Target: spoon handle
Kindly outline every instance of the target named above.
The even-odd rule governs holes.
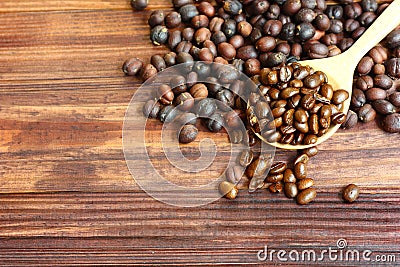
[[[367,54],[369,50],[377,44],[391,32],[394,28],[400,24],[400,0],[394,0],[384,11],[373,23],[361,36],[351,47],[348,51],[347,55],[351,55],[354,61],[358,63],[363,56]]]

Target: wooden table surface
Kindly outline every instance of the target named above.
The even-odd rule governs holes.
[[[233,201],[222,199],[205,206],[194,208],[179,208],[165,204],[153,199],[140,189],[128,171],[122,148],[122,128],[125,110],[141,81],[122,75],[121,68],[123,61],[130,56],[139,56],[148,61],[151,54],[160,53],[167,49],[152,46],[148,38],[149,29],[146,22],[152,8],[172,9],[169,0],[152,1],[149,10],[133,13],[128,0],[28,0],[1,0],[0,6],[0,265],[28,266],[83,265],[193,265],[272,264],[268,259],[263,262],[258,260],[257,252],[267,247],[268,251],[283,249],[289,254],[292,249],[300,253],[307,250],[337,249],[337,241],[345,238],[347,245],[344,250],[372,251],[371,260],[388,259],[394,254],[399,265],[400,225],[400,134],[385,134],[375,123],[361,124],[350,130],[341,130],[330,140],[319,146],[321,152],[309,163],[309,175],[315,179],[318,197],[310,206],[299,206],[282,195],[272,195],[264,190],[251,194],[241,190],[239,197]],[[274,264],[291,265],[354,265],[365,266],[368,262],[362,259],[358,262],[325,257],[322,262],[279,261],[274,253]],[[339,197],[340,189],[350,183],[357,183],[361,189],[360,197],[355,204],[344,204]],[[222,144],[228,142],[225,134],[210,134],[201,132],[201,137],[210,137]],[[150,134],[157,141],[161,127],[159,122],[151,122]],[[294,157],[293,152],[277,151],[277,159],[287,160]],[[188,181],[197,177],[189,175],[178,179]]]

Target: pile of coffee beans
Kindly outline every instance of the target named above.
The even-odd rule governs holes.
[[[377,4],[376,0],[364,0],[357,2],[343,0],[336,4],[329,4],[324,0],[219,0],[215,2],[187,0],[173,0],[174,11],[155,10],[147,20],[151,28],[150,39],[154,45],[166,45],[171,51],[162,55],[153,55],[148,64],[137,58],[128,59],[123,66],[124,73],[131,76],[138,75],[145,81],[164,69],[177,64],[186,63],[189,67],[186,72],[171,78],[169,82],[158,86],[153,99],[147,101],[143,109],[144,116],[166,122],[177,120],[183,122],[177,137],[182,144],[194,141],[198,134],[198,124],[202,123],[210,132],[218,132],[227,127],[232,130],[229,137],[232,143],[248,143],[252,148],[259,140],[254,132],[260,135],[264,140],[289,144],[313,144],[334,124],[342,124],[342,128],[351,128],[360,120],[366,123],[382,115],[381,126],[388,132],[400,132],[400,94],[396,79],[400,77],[400,29],[393,31],[382,44],[375,47],[360,62],[357,68],[351,102],[352,107],[347,116],[340,111],[341,105],[348,97],[347,92],[330,86],[323,72],[294,63],[301,59],[323,58],[337,55],[348,49],[390,3]],[[282,162],[273,163],[271,154],[256,155],[251,151],[244,151],[238,160],[238,165],[229,167],[225,174],[227,180],[220,184],[219,190],[226,198],[233,199],[238,195],[237,183],[242,179],[242,168],[246,168],[245,174],[249,179],[249,192],[265,187],[272,192],[284,192],[287,197],[296,199],[298,204],[307,204],[315,199],[314,179],[307,177],[306,166],[308,159],[319,151],[315,146],[301,152],[292,165]],[[256,90],[250,89],[242,81],[237,79],[239,71],[249,75],[256,86]],[[343,192],[343,198],[349,202],[358,197],[358,189],[353,187]],[[147,6],[147,0],[131,0],[133,9],[142,10]],[[229,70],[212,69],[206,62],[213,62],[231,66]],[[250,107],[239,97],[239,93],[247,97]],[[244,130],[237,127],[243,123],[247,126]],[[206,76],[207,82],[199,82]]]
[[[276,142],[287,144],[297,145],[301,144],[308,145],[315,144],[320,136],[324,135],[332,125],[343,124],[346,120],[346,115],[340,111],[342,103],[347,100],[349,96],[348,91],[341,89],[336,90],[328,83],[328,79],[324,72],[314,70],[308,66],[303,66],[297,63],[290,63],[271,68],[263,68],[258,75],[252,77],[252,80],[257,83],[263,97],[256,97],[250,96],[249,101],[250,106],[246,112],[250,125],[256,133],[262,136],[266,141],[271,143]],[[270,106],[272,112],[273,120],[267,118]]]
[[[351,111],[349,111],[347,122],[342,126],[346,128],[351,128],[357,123],[357,119],[363,122],[369,122],[374,120],[378,117],[382,128],[387,132],[396,133],[400,132],[400,91],[399,93],[400,84],[397,80],[400,76],[400,28],[391,32],[382,43],[371,49],[367,55],[362,58],[358,65],[356,70],[351,103]]]

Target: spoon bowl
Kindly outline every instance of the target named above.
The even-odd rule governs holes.
[[[328,78],[328,83],[331,84],[334,90],[343,89],[349,93],[349,97],[346,101],[342,103],[340,111],[347,114],[350,106],[354,71],[358,63],[364,55],[390,33],[394,28],[400,24],[400,0],[394,0],[366,31],[348,50],[343,53],[336,56],[322,59],[317,59],[301,61],[297,62],[303,65],[308,65],[314,69],[324,72]],[[259,138],[265,142],[276,147],[286,149],[303,149],[318,145],[328,139],[336,132],[340,125],[335,125],[330,127],[328,131],[318,139],[316,143],[308,145],[296,145],[277,143],[279,142],[271,143],[267,142],[260,134],[256,133]]]

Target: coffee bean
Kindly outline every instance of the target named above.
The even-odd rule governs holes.
[[[386,36],[385,41],[386,41],[386,45],[390,48],[392,48],[400,46],[400,29],[395,29],[397,30],[394,30]]]
[[[272,184],[268,186],[269,191],[272,193],[279,193],[283,191],[283,184],[280,182],[275,182],[277,183],[272,183]]]
[[[148,3],[148,0],[131,0],[131,5],[133,9],[138,10],[138,11],[143,10],[147,7]]]
[[[359,188],[357,185],[353,184],[350,184],[346,186],[343,191],[342,196],[345,201],[351,203],[353,202],[358,198],[359,194]]]
[[[152,28],[158,25],[161,25],[164,21],[165,16],[163,11],[161,10],[156,10],[152,12],[148,20],[148,23]]]
[[[180,110],[187,111],[191,110],[194,105],[194,100],[190,93],[186,92],[183,92],[175,98],[175,104]]]
[[[224,181],[219,184],[219,191],[225,198],[230,199],[234,199],[237,197],[238,191],[237,187],[233,184],[227,181]]]
[[[236,55],[236,51],[234,47],[230,44],[225,42],[221,42],[223,43],[218,44],[218,51],[221,56],[227,60],[232,60]]]
[[[325,31],[329,30],[330,26],[330,20],[327,15],[323,14],[318,14],[320,15],[317,15],[314,21],[315,24],[318,30]]]
[[[245,73],[250,76],[255,75],[259,73],[261,68],[261,64],[260,61],[255,58],[251,58],[247,60],[246,61],[244,66],[245,68]]]
[[[380,88],[373,87],[373,88],[368,89],[365,93],[366,98],[370,101],[372,101],[384,99],[386,98],[387,94],[385,90]]]
[[[373,78],[371,76],[365,75],[367,76],[362,76],[357,78],[356,83],[356,87],[364,91],[365,91],[370,88],[372,88],[374,84],[373,83]]]
[[[316,146],[312,146],[314,147],[307,148],[303,150],[302,149],[302,153],[306,154],[309,157],[315,157],[313,156],[317,155],[318,151],[318,148]]]
[[[357,124],[358,118],[357,114],[354,111],[350,110],[349,110],[346,116],[346,121],[340,126],[344,129],[350,129],[354,127]]]
[[[377,17],[377,15],[373,12],[365,12],[361,14],[361,16],[357,19],[360,21],[361,25],[367,27],[371,25]]]
[[[315,97],[311,94],[307,94],[303,96],[301,100],[301,105],[303,109],[308,110],[309,110],[315,105],[316,101]]]
[[[237,50],[236,57],[237,58],[244,60],[244,61],[251,58],[257,58],[258,54],[257,55],[257,51],[254,46],[250,45],[241,47]]]
[[[328,56],[329,51],[328,47],[324,44],[320,43],[315,43],[311,45],[308,51],[308,54],[310,58],[316,59],[320,58],[324,58]]]
[[[296,14],[301,8],[301,1],[299,0],[288,0],[286,1],[285,1],[282,7],[282,12],[287,15],[290,16],[292,16]]]
[[[222,31],[225,35],[228,39],[229,38],[236,34],[236,30],[237,24],[235,20],[231,19],[226,19],[223,24],[222,27]]]
[[[286,182],[284,185],[284,191],[285,195],[289,198],[294,198],[296,197],[298,193],[298,189],[296,184],[293,182]]]
[[[351,103],[352,107],[358,108],[362,106],[366,103],[366,97],[363,91],[359,89],[355,88],[354,87],[351,99]]]
[[[175,119],[175,120],[178,124],[183,125],[187,124],[196,125],[197,121],[197,116],[193,113],[187,112],[186,112],[179,114]]]
[[[232,166],[228,168],[225,173],[226,179],[230,182],[234,184],[236,184],[241,180],[243,173],[243,171],[241,167],[239,166]]]
[[[304,154],[300,154],[295,158],[294,162],[294,165],[296,165],[296,164],[301,162],[302,163],[307,164],[309,161],[309,156],[307,154],[303,153]]]
[[[386,62],[385,64],[387,72],[388,75],[394,78],[400,78],[400,58],[392,58],[387,61]]]
[[[303,22],[296,26],[295,36],[296,35],[302,41],[306,41],[312,38],[315,34],[315,29],[311,23],[307,22]],[[330,28],[332,28],[332,21],[331,24]]]
[[[209,20],[207,16],[205,15],[197,15],[191,19],[191,25],[196,29],[202,28],[204,27],[208,27],[209,23]]]
[[[336,125],[344,123],[346,120],[346,115],[344,113],[340,112],[335,114],[333,114],[331,119],[332,123],[336,124]]]
[[[263,32],[267,35],[275,37],[279,35],[281,33],[283,25],[281,21],[279,20],[269,20],[264,24],[263,28]]]
[[[140,73],[140,77],[141,77],[143,81],[145,81],[157,74],[157,69],[151,64],[145,64],[143,68],[141,69]]]
[[[162,84],[158,89],[158,93],[157,94],[161,103],[165,105],[170,105],[174,99],[174,94],[170,86],[166,84]]]
[[[164,59],[161,55],[153,55],[151,58],[150,62],[159,72],[164,70],[167,66],[166,67],[166,63]]]
[[[264,157],[266,156],[262,155],[256,159],[248,166],[246,170],[246,174],[249,178],[256,177],[262,177],[265,173],[267,169],[271,166],[271,162],[269,157]]]
[[[196,99],[202,99],[207,97],[208,96],[208,92],[207,88],[204,84],[200,83],[196,83],[198,84],[193,85],[190,90],[190,94]]]
[[[204,117],[208,118],[209,117],[215,112],[217,107],[215,102],[214,99],[209,98],[206,98],[202,99],[196,103],[193,110],[196,115],[200,117]]]
[[[376,75],[374,78],[374,85],[384,89],[389,89],[391,88],[393,84],[393,80],[388,76],[384,74],[380,75]]]
[[[373,101],[372,104],[373,108],[379,113],[383,115],[388,115],[396,112],[396,109],[389,101],[385,100],[375,100],[377,101]]]
[[[373,60],[376,64],[382,64],[388,57],[388,53],[386,49],[380,45],[378,45],[376,46],[370,50],[368,54]]]
[[[156,100],[155,99],[151,99],[147,101],[143,107],[143,113],[145,117],[152,118],[156,118],[161,108],[161,107],[160,103]]]
[[[298,204],[303,205],[307,204],[311,202],[316,198],[316,194],[317,194],[315,189],[313,188],[307,188],[299,193],[296,198]]]
[[[382,64],[375,64],[373,68],[373,70],[372,70],[375,75],[381,75],[385,74],[386,70],[384,65]]]
[[[247,167],[253,160],[253,152],[250,150],[243,150],[240,155],[239,158],[239,164],[244,167]]]
[[[302,179],[306,178],[307,175],[306,164],[302,162],[300,162],[296,164],[295,163],[293,171],[296,178],[298,179]]]
[[[228,112],[224,115],[225,122],[227,127],[228,126],[230,128],[237,128],[243,125],[243,123],[240,117],[242,115],[241,110],[232,110]]]
[[[363,57],[358,64],[357,69],[357,70],[360,75],[365,75],[369,73],[371,71],[374,64],[374,62],[371,57],[367,56],[365,57]]]
[[[201,28],[197,30],[196,31],[194,35],[194,40],[195,40],[197,44],[201,44],[207,40],[210,40],[211,36],[211,33],[209,29],[207,28]]]
[[[399,113],[396,113],[385,116],[385,117],[382,121],[382,128],[387,132],[393,133],[397,133],[400,132],[400,115]]]
[[[143,66],[143,61],[138,58],[130,58],[124,62],[122,69],[125,74],[129,76],[134,76],[138,74],[141,70]]]
[[[150,38],[154,45],[159,45],[164,44],[167,42],[168,38],[168,29],[164,26],[158,25],[153,28],[152,29],[150,33]]]
[[[325,14],[331,19],[341,19],[343,17],[344,11],[342,6],[338,5],[329,5],[325,11]]]
[[[269,183],[275,183],[279,182],[283,180],[283,174],[281,173],[279,174],[269,174],[266,179],[265,181]]]
[[[316,135],[312,134],[309,134],[305,136],[303,141],[304,145],[308,145],[315,144],[317,142],[318,138]],[[327,126],[326,128],[328,128]]]
[[[199,13],[196,7],[192,4],[187,4],[182,6],[181,6],[179,10],[179,13],[181,16],[182,21],[186,22],[190,21],[193,17],[197,16]]]
[[[297,181],[297,186],[299,190],[304,190],[313,186],[314,184],[314,180],[311,178],[304,178],[306,179],[301,179],[298,183]]]
[[[340,89],[336,90],[335,90],[333,94],[332,101],[334,104],[338,105],[342,103],[349,98],[349,94],[346,90]]]
[[[164,21],[167,28],[175,28],[179,26],[181,22],[181,15],[177,12],[174,11],[169,13],[165,16],[165,20]]]
[[[273,164],[272,165],[270,169],[269,174],[273,175],[274,174],[279,174],[283,173],[286,169],[287,167],[286,163],[282,162],[277,162]],[[283,179],[283,176],[282,177]]]
[[[317,114],[312,114],[309,119],[308,122],[310,132],[314,134],[318,134],[319,130],[319,119]],[[308,132],[303,132],[305,133],[309,132],[307,131]]]
[[[188,4],[192,4],[194,3],[193,0],[174,0],[172,1],[175,8],[179,8],[183,6]]]
[[[374,120],[376,116],[376,112],[375,111],[370,104],[365,104],[365,105],[361,107],[358,111],[358,118],[363,122],[368,122]]]
[[[161,122],[170,122],[174,120],[177,115],[177,109],[171,105],[166,105],[168,106],[165,106],[159,111],[158,116]]]
[[[388,98],[391,103],[392,104],[397,107],[400,107],[400,92],[395,92],[391,94],[390,94]]]
[[[215,13],[215,9],[213,5],[208,2],[204,1],[202,3],[201,1],[197,7],[197,8],[200,14],[203,14],[207,16],[208,17],[214,17]]]
[[[223,5],[223,9],[229,14],[232,15],[236,15],[242,13],[242,5],[239,1],[235,0],[225,0]]]
[[[211,19],[209,23],[209,28],[211,32],[215,32],[220,31],[222,30],[222,26],[224,23],[224,19],[217,17],[215,17]]]

